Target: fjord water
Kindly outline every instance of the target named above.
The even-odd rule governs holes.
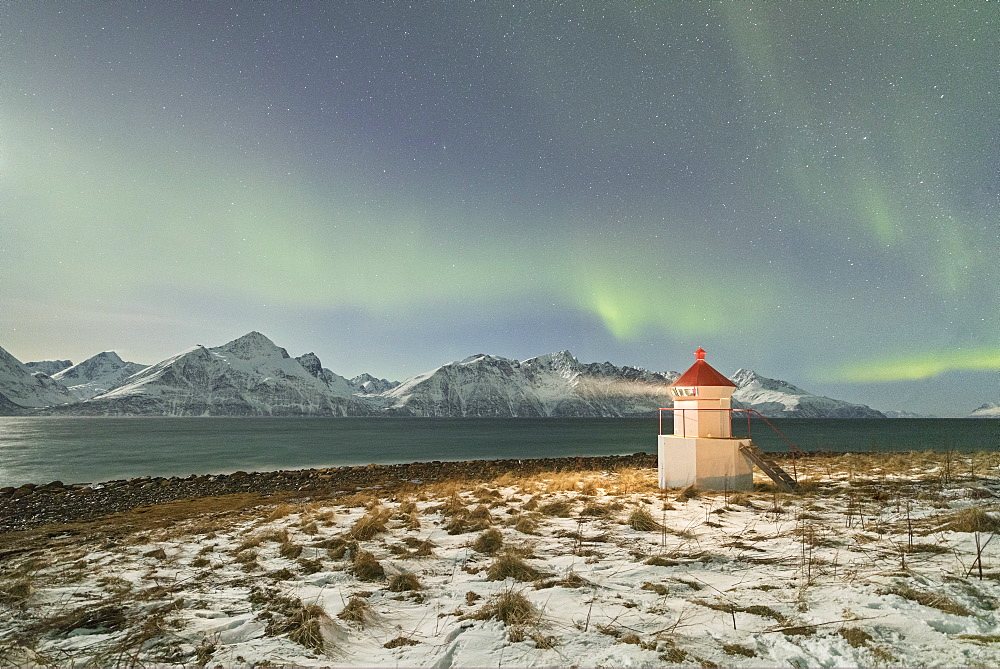
[[[101,481],[149,476],[183,476],[201,474],[426,461],[613,455],[641,452],[655,453],[658,418],[515,418],[178,418],[0,417],[0,487],[60,480],[66,483]],[[803,451],[813,451],[1000,450],[1000,421],[985,419],[779,419],[771,422]],[[752,439],[766,451],[788,451],[788,444],[762,423],[753,425]],[[734,433],[744,436],[746,427],[734,423]]]

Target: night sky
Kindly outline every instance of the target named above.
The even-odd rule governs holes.
[[[86,357],[113,348],[126,359],[150,364],[195,344],[218,345],[256,328],[295,355],[314,350],[326,366],[348,377],[365,371],[396,380],[481,351],[519,359],[568,348],[581,359],[684,371],[699,345],[725,374],[744,366],[820,393],[882,408],[961,416],[1000,396],[1000,10],[997,2],[540,2],[120,3],[37,1],[0,4],[0,345],[22,360]]]

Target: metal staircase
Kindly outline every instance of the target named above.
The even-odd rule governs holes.
[[[780,490],[787,492],[793,491],[797,486],[797,482],[772,459],[751,442],[749,442],[740,446],[740,451],[754,464],[769,477],[773,480]]]

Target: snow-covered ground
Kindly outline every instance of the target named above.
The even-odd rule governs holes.
[[[1000,548],[995,477],[1000,460],[995,456],[902,454],[808,459],[798,463],[801,492],[778,494],[762,479],[754,493],[687,494],[655,489],[655,471],[567,472],[466,483],[404,484],[395,489],[366,489],[338,498],[205,512],[175,522],[153,522],[155,508],[86,526],[90,535],[36,531],[32,544],[0,553],[0,665],[373,666],[906,666],[997,666],[1000,662]]]

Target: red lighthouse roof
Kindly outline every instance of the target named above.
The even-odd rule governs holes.
[[[695,353],[696,362],[669,387],[703,387],[707,386],[726,387],[736,387],[736,384],[715,369],[705,361],[706,352],[700,346]]]

